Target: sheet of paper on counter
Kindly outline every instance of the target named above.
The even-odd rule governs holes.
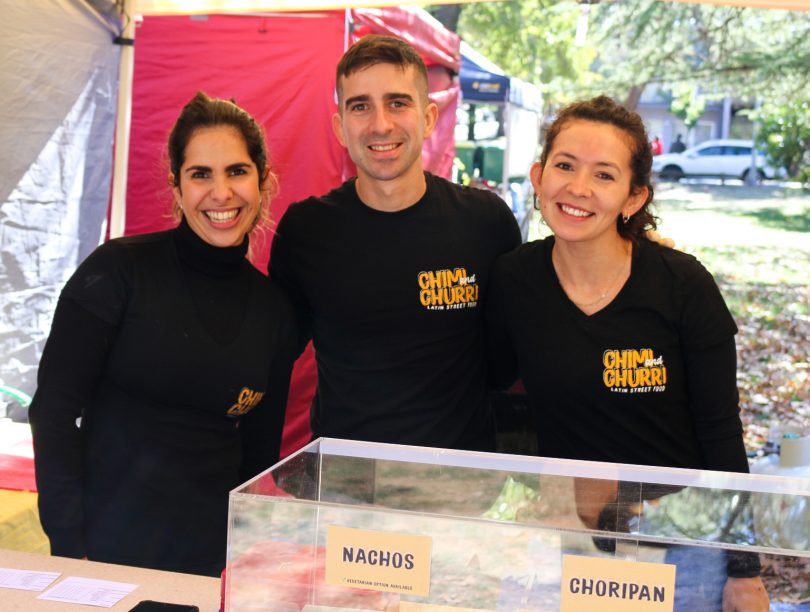
[[[51,572],[24,570],[5,568],[0,568],[0,588],[8,588],[38,592],[43,590],[61,575],[59,572]]]
[[[139,586],[134,584],[76,577],[71,576],[37,597],[38,599],[110,608]]]

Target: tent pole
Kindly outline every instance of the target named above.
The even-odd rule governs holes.
[[[132,86],[134,62],[134,45],[135,23],[132,11],[134,0],[123,0],[121,17],[123,29],[119,39],[123,41],[121,45],[119,67],[119,81],[115,138],[113,176],[109,229],[110,239],[124,236],[126,216],[126,196],[132,98]]]
[[[502,179],[501,192],[503,198],[511,209],[513,206],[510,194],[510,186],[509,179],[510,175],[509,168],[509,152],[510,142],[511,104],[508,100],[508,95],[507,100],[504,105],[503,119],[504,125],[504,148],[502,174]]]

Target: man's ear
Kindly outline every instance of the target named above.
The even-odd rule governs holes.
[[[425,131],[424,136],[426,140],[432,133],[438,120],[438,116],[439,112],[437,104],[429,101],[425,109]]]
[[[337,112],[332,116],[332,128],[335,135],[342,146],[345,147],[347,146],[344,138],[343,131],[343,126],[342,117],[341,113]]]

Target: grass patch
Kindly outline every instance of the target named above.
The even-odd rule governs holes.
[[[765,227],[786,231],[807,233],[810,232],[810,212],[805,212],[801,214],[787,214],[782,210],[778,208],[765,208],[760,210],[743,213],[747,216],[754,218]]]

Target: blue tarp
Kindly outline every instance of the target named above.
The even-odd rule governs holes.
[[[469,102],[501,103],[505,101],[509,86],[510,77],[506,76],[501,69],[462,41],[461,46],[461,70],[460,74],[462,95],[463,100]]]
[[[538,112],[542,112],[542,94],[536,86],[515,77],[509,77],[502,69],[462,41],[461,46],[462,61],[460,75],[462,95],[462,101],[473,103],[503,103],[508,102],[524,108]]]

